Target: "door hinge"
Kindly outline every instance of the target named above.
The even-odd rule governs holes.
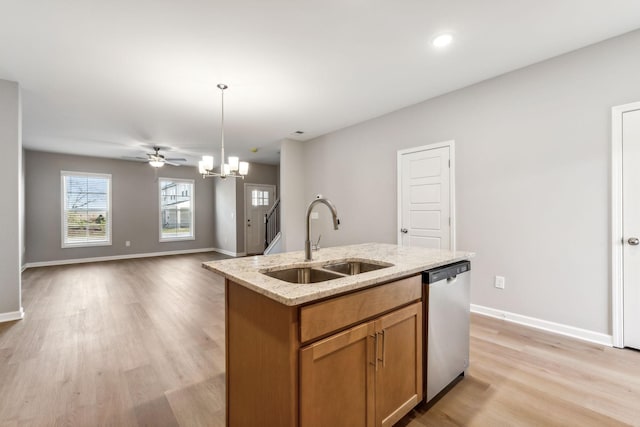
[[[451,161],[449,158],[448,162],[448,166],[450,169],[451,165]]]

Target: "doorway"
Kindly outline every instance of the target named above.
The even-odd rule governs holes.
[[[455,222],[454,141],[447,141],[439,143],[398,151],[398,217],[397,240],[399,245],[455,250]]]
[[[264,217],[275,201],[275,186],[264,184],[248,184],[244,184],[245,204],[244,202],[245,210],[245,252],[249,255],[262,254],[265,249],[265,234]]]
[[[620,106],[612,108],[612,301],[613,323],[613,344],[617,347],[628,347],[640,349],[640,197],[640,170],[637,166],[640,162],[640,102]]]

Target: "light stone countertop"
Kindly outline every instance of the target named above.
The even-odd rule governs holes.
[[[425,270],[472,258],[476,254],[469,252],[452,251],[400,246],[391,244],[368,243],[356,245],[324,248],[312,253],[313,261],[304,262],[304,252],[300,251],[215,261],[204,262],[203,267],[287,306],[294,306],[419,273]],[[353,261],[364,260],[379,264],[390,263],[394,266],[316,283],[304,284],[289,283],[266,275],[261,272],[300,267],[320,267],[331,262],[341,261],[346,259]]]

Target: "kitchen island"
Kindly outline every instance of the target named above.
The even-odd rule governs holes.
[[[202,266],[225,277],[226,297],[226,356],[227,426],[272,425],[276,426],[355,425],[369,426],[392,425],[423,399],[424,336],[423,331],[424,302],[421,271],[470,259],[474,254],[382,244],[369,243],[324,249],[313,253],[313,260],[304,262],[304,252],[298,252],[207,262]]]

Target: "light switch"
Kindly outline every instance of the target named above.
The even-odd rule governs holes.
[[[311,215],[311,219],[318,219],[319,217],[319,213],[317,212],[312,212]]]

